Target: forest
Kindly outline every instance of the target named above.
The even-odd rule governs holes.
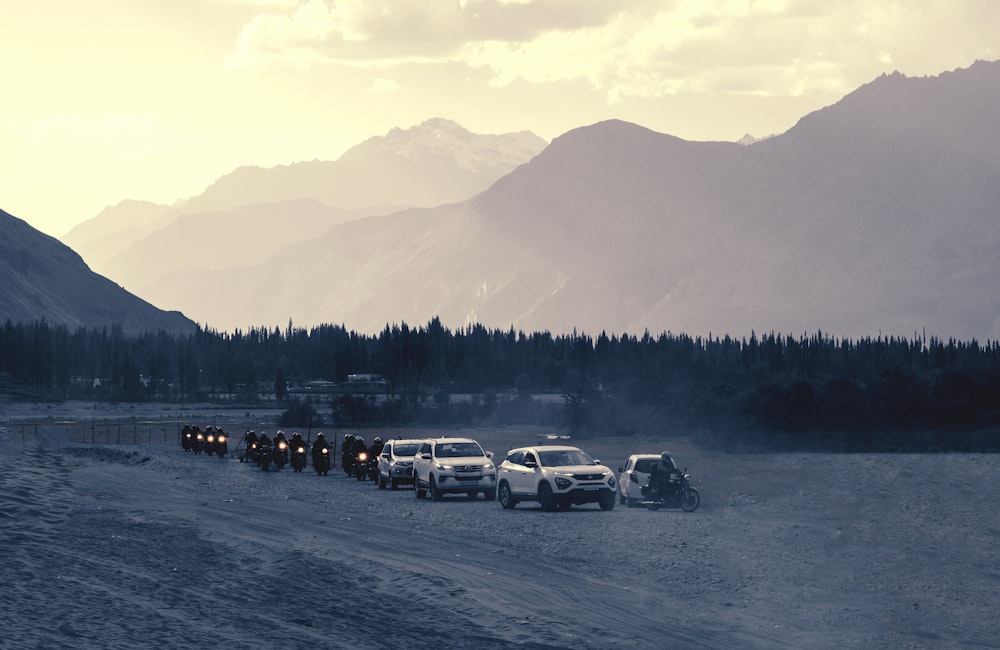
[[[816,333],[797,336],[754,332],[740,338],[676,334],[608,335],[529,333],[472,325],[452,331],[435,319],[422,326],[388,325],[377,335],[362,335],[338,326],[262,328],[226,333],[205,329],[181,337],[159,333],[127,338],[119,328],[91,330],[47,324],[44,320],[29,324],[6,322],[0,330],[0,393],[11,399],[40,401],[183,402],[219,401],[250,405],[272,400],[285,409],[282,419],[287,426],[309,424],[346,427],[423,425],[540,424],[577,436],[629,435],[656,429],[682,431],[723,447],[750,445],[843,450],[1000,451],[1000,343],[927,338],[869,337],[853,340]],[[380,391],[353,391],[344,380],[353,373],[377,373],[387,380]],[[326,388],[310,392],[317,381]]]

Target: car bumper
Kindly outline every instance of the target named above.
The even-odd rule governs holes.
[[[597,503],[605,498],[616,498],[617,494],[615,490],[606,486],[597,489],[593,488],[578,487],[562,492],[556,492],[554,496],[557,502],[563,502],[575,504]]]
[[[495,489],[497,482],[495,474],[478,477],[468,477],[444,475],[436,477],[436,486],[439,491],[443,493],[448,492],[462,493],[470,491],[478,491]]]

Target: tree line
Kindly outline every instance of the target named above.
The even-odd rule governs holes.
[[[670,333],[633,335],[529,333],[471,325],[451,331],[434,318],[424,326],[388,325],[377,335],[363,335],[332,324],[309,328],[254,328],[227,333],[201,328],[186,337],[154,332],[129,338],[119,327],[74,330],[40,321],[28,324],[7,321],[0,330],[0,391],[27,399],[190,402],[216,399],[250,403],[266,398],[287,402],[289,419],[308,418],[345,426],[502,422],[530,422],[566,428],[576,436],[638,433],[654,427],[682,428],[732,444],[751,438],[802,447],[879,448],[1000,449],[1000,343],[899,337],[836,338],[820,332],[799,336],[751,333],[748,337],[697,337]],[[385,395],[341,393],[320,398],[295,397],[293,388],[317,379],[337,383],[358,372],[382,374],[388,381]],[[533,395],[560,395],[556,404],[541,405]],[[450,397],[459,394],[472,397],[460,403]]]

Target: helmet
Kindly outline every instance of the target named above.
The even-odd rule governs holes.
[[[357,442],[363,445],[365,442],[364,438],[362,436],[358,436],[355,438],[356,442]]]
[[[377,436],[378,437],[375,437],[373,442],[377,444],[383,442],[382,438]]]
[[[324,438],[324,434],[321,432],[317,434],[317,439]]]
[[[344,439],[347,440],[352,440],[354,439],[354,435],[350,433],[346,433],[344,436]]]
[[[670,452],[668,451],[663,451],[660,455],[661,460],[666,461],[670,461],[672,460],[672,456]]]

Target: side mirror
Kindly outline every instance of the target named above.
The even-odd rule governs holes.
[[[486,453],[486,457],[492,460],[494,456],[494,452],[490,451],[487,451]]]
[[[424,460],[429,460],[431,459],[431,455],[428,451],[424,453],[420,454],[420,458]]]
[[[599,459],[594,459],[594,463],[595,465],[599,465],[601,464],[601,460]]]

